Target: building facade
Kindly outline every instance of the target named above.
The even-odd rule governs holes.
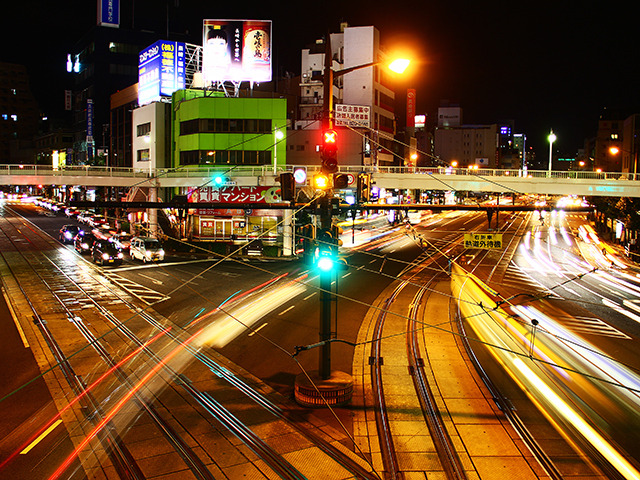
[[[454,161],[457,168],[466,168],[476,166],[480,168],[497,168],[497,155],[499,144],[499,127],[496,123],[491,125],[465,125],[457,127],[443,128],[437,128],[435,132],[435,153],[446,165],[452,165]]]
[[[26,67],[22,65],[0,62],[0,164],[21,163],[35,163],[35,151],[33,144],[34,136],[38,130],[39,116],[39,110],[35,99],[29,88],[29,81]]]
[[[351,127],[336,126],[339,138],[339,163],[347,165],[366,165],[370,164],[385,165],[402,164],[403,159],[394,157],[393,152],[394,136],[396,132],[395,99],[391,78],[383,66],[377,65],[359,69],[343,75],[338,73],[342,70],[378,62],[384,62],[387,58],[380,44],[380,33],[374,26],[352,27],[342,23],[341,31],[330,35],[331,57],[332,70],[339,74],[334,74],[333,95],[334,112],[339,105],[368,107],[368,121],[361,126]],[[294,126],[295,130],[308,132],[290,135],[293,148],[290,152],[293,163],[307,164],[314,161],[315,146],[319,144],[319,134],[312,131],[321,129],[325,102],[323,85],[326,48],[324,40],[317,40],[315,46],[302,50],[299,116]]]
[[[229,168],[235,166],[260,166],[283,167],[286,163],[286,100],[281,98],[252,98],[226,97],[220,92],[190,89],[176,91],[173,96],[172,123],[173,144],[172,165],[178,167],[219,166]]]

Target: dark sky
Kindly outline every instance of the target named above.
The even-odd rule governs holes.
[[[392,49],[402,46],[409,49],[417,60],[413,76],[399,81],[399,93],[410,87],[417,88],[418,112],[433,115],[442,99],[459,104],[463,109],[465,123],[482,124],[514,119],[516,132],[523,132],[541,157],[547,149],[546,136],[552,127],[559,138],[555,144],[562,155],[572,155],[583,146],[584,139],[595,135],[599,116],[604,109],[632,113],[640,107],[640,60],[632,11],[625,12],[622,4],[614,2],[532,1],[511,2],[497,1],[480,2],[454,1],[392,2],[386,1],[258,2],[251,0],[232,2],[204,2],[200,0],[169,0],[170,31],[189,32],[193,43],[200,43],[203,18],[252,18],[273,20],[274,56],[278,69],[299,73],[301,49],[345,21],[353,26],[374,25],[380,30],[383,44]],[[40,77],[32,83],[41,92],[56,84],[51,78],[64,68],[64,59],[77,39],[95,23],[96,2],[89,0],[68,0],[64,2],[22,0],[6,6],[0,20],[0,33],[3,47],[0,60],[26,64]],[[167,0],[121,0],[124,20],[135,10],[135,27],[157,31],[160,39],[165,37]]]

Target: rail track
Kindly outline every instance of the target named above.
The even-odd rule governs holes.
[[[384,336],[404,335],[406,346],[406,357],[416,396],[419,402],[423,417],[436,450],[441,470],[446,478],[452,480],[464,480],[468,477],[451,435],[439,412],[436,400],[428,380],[433,374],[427,376],[425,362],[418,335],[425,328],[417,316],[432,294],[431,285],[445,278],[449,256],[453,255],[452,245],[459,245],[457,255],[462,255],[461,235],[451,236],[446,240],[449,247],[446,252],[440,249],[425,249],[425,253],[404,271],[401,279],[380,306],[375,321],[369,360],[379,443],[386,479],[405,479],[405,471],[396,449],[384,391],[383,370],[385,362],[383,343]],[[552,479],[559,480],[561,475],[505,398],[496,389],[478,362],[465,337],[463,326],[459,324],[462,334],[463,348],[471,358],[481,379],[488,387],[496,403],[505,414],[510,423]],[[385,330],[389,316],[405,318],[403,330]],[[511,224],[516,234],[508,241],[509,248],[513,248],[525,222],[516,218]],[[404,299],[402,308],[394,306],[402,294]],[[504,253],[498,261],[509,262]],[[440,271],[428,268],[437,265]],[[496,269],[497,265],[492,271],[492,276]]]

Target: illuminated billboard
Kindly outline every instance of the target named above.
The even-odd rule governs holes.
[[[203,76],[206,83],[229,81],[239,82],[243,81],[258,82],[267,82],[272,80],[271,55],[271,20],[217,20],[205,19],[203,27]]]
[[[170,97],[174,91],[185,88],[185,43],[161,40],[148,47],[139,54],[138,104],[141,106],[159,100],[163,97]]]

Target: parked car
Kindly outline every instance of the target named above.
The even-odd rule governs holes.
[[[78,221],[82,223],[88,223],[88,219],[94,214],[88,211],[82,211],[78,216]]]
[[[112,242],[108,240],[96,240],[93,245],[91,252],[92,259],[95,263],[103,266],[107,264],[114,265],[119,265],[122,263],[124,256],[123,252]]]
[[[80,227],[76,225],[67,224],[62,227],[59,232],[59,240],[63,243],[73,243],[76,236],[80,232]]]
[[[149,237],[135,237],[131,239],[130,248],[130,255],[131,259],[138,259],[145,263],[149,261],[163,261],[164,259],[165,253],[159,240]]]
[[[111,237],[111,241],[119,248],[123,250],[123,252],[128,253],[130,252],[131,239],[134,237],[130,234],[126,233],[117,233]]]
[[[80,213],[81,213],[80,210],[75,207],[69,207],[65,209],[65,213],[67,217],[72,218],[77,218]]]
[[[104,215],[96,214],[91,216],[90,216],[87,222],[88,224],[94,228],[98,228],[102,225],[107,223],[107,221]]]
[[[82,254],[91,252],[91,249],[96,239],[95,235],[93,233],[80,230],[76,236],[74,240],[74,244],[76,251]]]

